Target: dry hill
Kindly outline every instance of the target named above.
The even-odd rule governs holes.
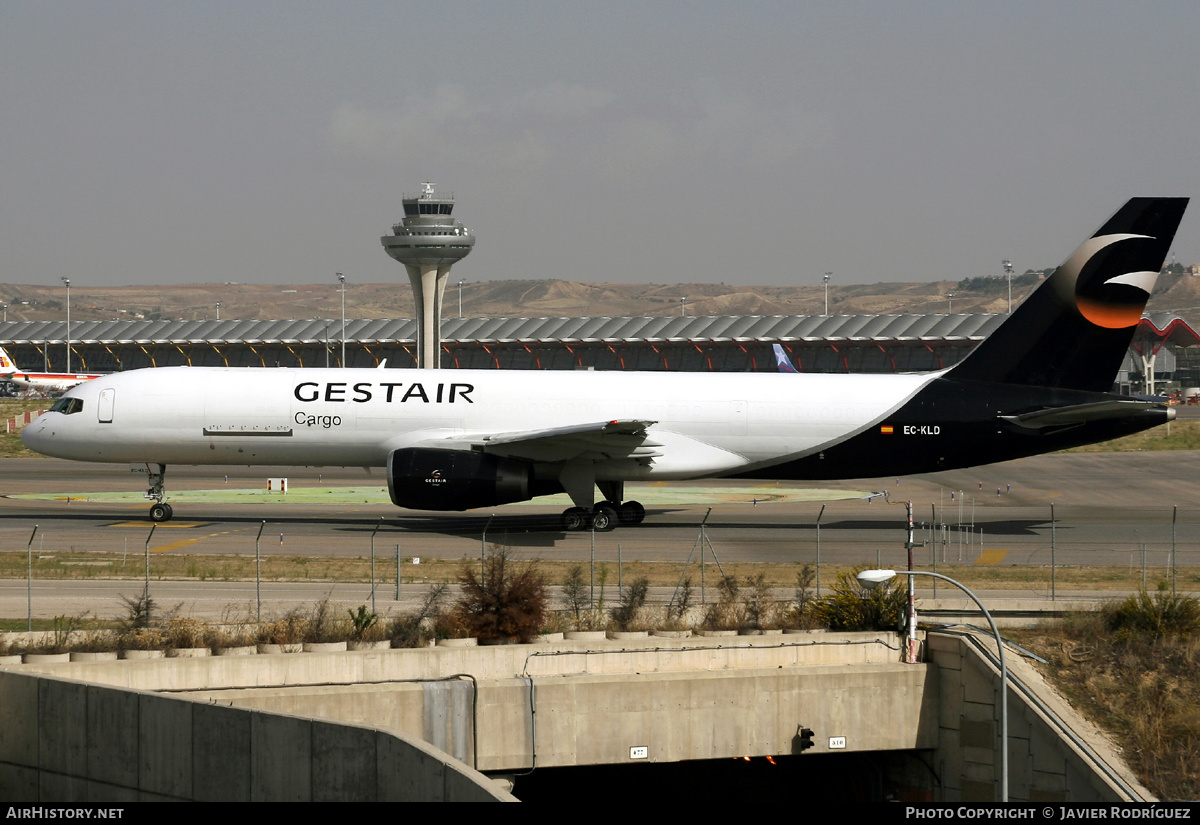
[[[722,284],[648,284],[584,283],[551,279],[465,283],[462,290],[463,315],[470,317],[676,315],[683,308],[688,315],[763,314],[821,314],[824,307],[823,285],[773,286],[729,286]],[[147,318],[192,319],[216,318],[219,301],[221,319],[293,319],[341,317],[341,297],[336,284],[257,285],[229,283],[173,286],[75,287],[72,291],[72,320]],[[1007,307],[1007,283],[1001,278],[980,278],[959,282],[890,283],[830,285],[830,314],[947,312],[952,291],[954,312],[1004,312]],[[393,283],[347,284],[346,313],[351,318],[408,318],[413,314],[413,302],[407,280]],[[0,303],[8,304],[8,320],[61,320],[65,315],[63,287],[0,284]],[[1200,318],[1200,278],[1164,274],[1150,302],[1150,309]],[[450,282],[445,293],[445,317],[458,315],[458,283]],[[1014,302],[1019,301],[1037,282],[1036,276],[1026,275],[1014,280]]]

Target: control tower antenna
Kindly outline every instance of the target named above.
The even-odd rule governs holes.
[[[381,237],[381,241],[387,254],[405,266],[414,292],[415,312],[419,324],[418,341],[418,368],[433,369],[440,367],[442,302],[452,265],[471,253],[475,240],[470,230],[451,217],[455,198],[436,195],[433,182],[422,182],[420,195],[402,195],[404,219],[393,226],[393,235]]]

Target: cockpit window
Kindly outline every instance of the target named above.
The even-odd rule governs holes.
[[[76,398],[62,397],[55,402],[51,407],[49,411],[54,412],[59,412],[65,415],[75,414],[83,410],[83,403],[82,399]]]

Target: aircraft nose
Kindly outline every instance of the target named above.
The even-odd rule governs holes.
[[[21,441],[28,448],[37,452],[43,452],[52,432],[47,432],[48,422],[41,417],[23,428],[21,434]]]

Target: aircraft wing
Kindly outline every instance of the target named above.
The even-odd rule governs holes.
[[[661,454],[657,448],[662,445],[648,438],[647,428],[657,422],[638,420],[613,420],[609,421],[534,430],[458,437],[428,442],[424,446],[459,444],[500,456],[543,462],[567,461],[584,459],[601,460],[633,458],[650,460]]]
[[[1013,415],[999,415],[1000,419],[1021,427],[1036,429],[1053,426],[1061,426],[1078,424],[1101,420],[1127,418],[1141,411],[1162,407],[1162,401],[1138,400],[1112,400],[1092,403],[1050,408]]]

